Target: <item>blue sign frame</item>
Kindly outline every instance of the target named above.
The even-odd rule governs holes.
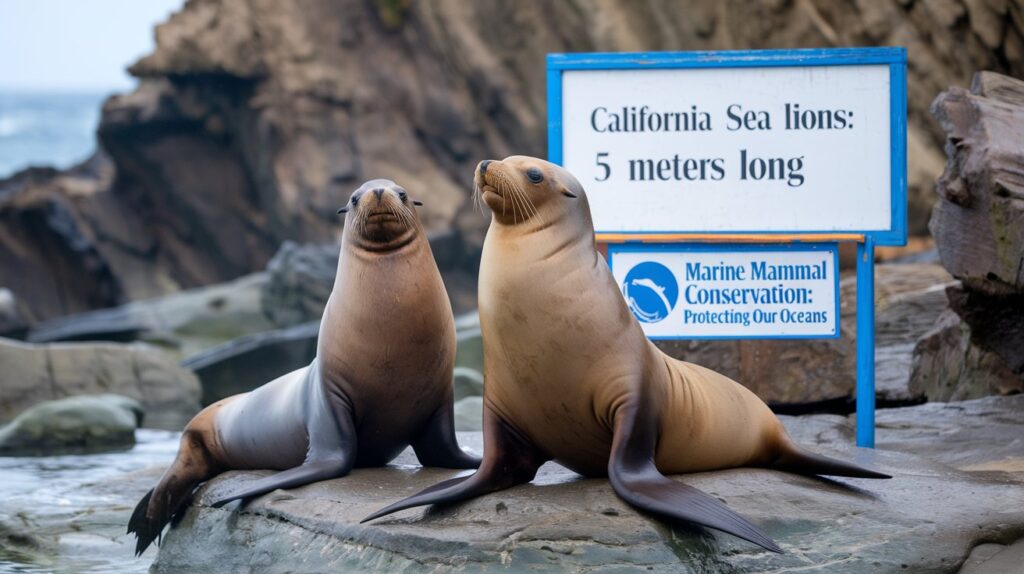
[[[890,73],[890,228],[882,230],[843,230],[844,233],[862,234],[871,238],[875,245],[905,245],[907,237],[906,150],[906,49],[901,47],[878,47],[873,48],[800,49],[786,50],[699,52],[586,53],[553,53],[547,55],[548,153],[549,161],[561,165],[563,160],[562,101],[562,76],[564,71],[585,70],[665,69],[871,65],[888,65]],[[756,230],[723,232],[714,230],[658,230],[658,234],[691,233],[724,234],[778,234],[791,232],[778,230],[769,232]],[[614,231],[596,230],[596,234],[613,233],[619,235],[645,235],[643,231]],[[793,234],[816,235],[835,233],[835,229],[819,231],[794,231]]]
[[[800,243],[754,244],[667,243],[657,244],[641,244],[635,243],[609,244],[607,261],[610,268],[614,269],[614,257],[616,253],[655,252],[766,252],[789,251],[831,251],[833,256],[834,286],[835,294],[834,309],[836,330],[832,335],[797,335],[711,336],[700,337],[686,336],[673,337],[661,336],[648,336],[652,340],[725,340],[748,339],[833,339],[841,337],[838,244],[834,242]]]
[[[888,65],[890,76],[890,227],[882,230],[842,231],[864,237],[857,241],[856,290],[857,327],[856,442],[859,447],[875,447],[874,252],[876,245],[905,246],[907,235],[906,163],[906,49],[902,47],[876,47],[872,48],[847,48],[744,51],[547,54],[548,160],[559,165],[563,164],[562,99],[562,77],[566,70],[601,70],[687,68],[719,68],[809,66]],[[799,236],[826,235],[836,233],[832,231],[757,232],[751,230],[748,235],[785,235],[783,242],[805,243]],[[730,242],[743,233],[708,230],[688,230],[677,234],[694,233],[721,237],[717,244],[729,244],[723,250],[744,247]],[[614,233],[621,236],[635,235],[635,242],[642,242],[644,233]],[[636,249],[662,249],[657,244],[636,245]],[[609,265],[613,251],[627,248],[609,245]],[[841,241],[808,237],[808,241]],[[776,248],[780,243],[765,240]],[[670,236],[674,232],[657,232]]]

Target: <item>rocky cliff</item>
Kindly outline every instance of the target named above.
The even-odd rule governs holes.
[[[109,172],[76,187],[66,185],[67,174],[38,173],[0,182],[0,283],[10,286],[38,319],[231,278],[263,267],[282,240],[326,241],[339,232],[335,210],[362,180],[373,177],[394,178],[427,203],[423,213],[430,229],[455,227],[471,247],[479,244],[485,222],[468,204],[472,166],[480,159],[518,153],[545,155],[545,53],[563,51],[689,50],[903,44],[908,48],[910,221],[913,232],[926,233],[932,179],[942,171],[942,130],[927,117],[928,102],[945,86],[966,83],[974,69],[990,69],[1024,77],[1024,8],[1007,0],[915,2],[911,0],[840,3],[821,0],[718,2],[539,0],[516,2],[317,0],[295,3],[266,0],[192,0],[156,32],[158,48],[130,68],[140,82],[135,92],[110,99],[104,107],[98,139],[113,162]]]

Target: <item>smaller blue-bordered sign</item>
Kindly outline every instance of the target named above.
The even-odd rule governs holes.
[[[815,338],[837,338],[840,332],[838,262],[838,246],[834,243],[795,243],[767,246],[716,244],[609,245],[609,263],[628,306],[650,339]]]

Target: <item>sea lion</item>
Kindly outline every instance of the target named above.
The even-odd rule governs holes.
[[[476,468],[481,460],[459,449],[454,432],[452,379],[456,342],[451,306],[424,231],[407,192],[389,180],[372,180],[359,187],[339,213],[347,212],[335,282],[320,325],[316,357],[311,364],[246,393],[224,399],[202,410],[185,428],[177,457],[154,488],[141,499],[129,521],[128,531],[137,534],[137,555],[143,552],[184,505],[198,484],[229,469],[273,469],[283,471],[246,484],[210,502],[217,507],[230,501],[346,475],[354,467],[384,466],[410,444],[422,465],[455,468]]]
[[[443,482],[376,512],[363,521],[415,506],[461,500],[533,480],[539,465],[551,459],[587,477],[608,476],[615,492],[629,504],[650,512],[707,526],[738,536],[773,551],[782,552],[766,534],[713,497],[662,475],[757,465],[800,473],[888,479],[887,475],[804,451],[795,446],[772,411],[747,388],[714,371],[668,357],[646,338],[596,246],[587,197],[581,185],[568,171],[537,158],[514,156],[501,161],[482,161],[475,172],[475,189],[493,212],[480,263],[479,308],[484,347],[484,460],[477,473]]]

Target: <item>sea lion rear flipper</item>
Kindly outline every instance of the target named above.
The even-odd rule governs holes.
[[[615,492],[631,505],[653,513],[687,521],[719,530],[746,540],[774,552],[782,553],[781,549],[761,530],[714,498],[692,487],[666,478],[656,468],[654,458],[657,441],[657,419],[636,404],[626,404],[619,408],[616,417],[612,449],[608,465],[609,478]]]
[[[258,496],[277,489],[293,488],[319,481],[347,475],[354,465],[356,457],[356,433],[350,409],[339,402],[333,414],[310,415],[309,426],[310,445],[304,462],[299,466],[291,468],[246,484],[240,488],[208,500],[210,506],[220,507],[234,500]],[[336,432],[330,432],[330,426],[336,425]]]
[[[483,416],[484,436],[484,459],[478,471],[471,476],[453,478],[434,485],[414,495],[390,505],[361,520],[361,524],[404,509],[425,505],[455,502],[504,489],[533,480],[537,470],[548,458],[541,454],[530,442],[490,409],[485,403]]]
[[[420,463],[424,466],[465,469],[470,468],[478,468],[481,462],[480,458],[463,450],[458,444],[454,428],[454,416],[452,400],[448,399],[430,418],[415,440],[411,444]]]
[[[770,468],[783,471],[806,475],[816,475],[839,476],[876,479],[888,479],[892,476],[865,468],[858,465],[805,451],[792,444],[785,444],[780,455],[776,461],[769,465]]]

